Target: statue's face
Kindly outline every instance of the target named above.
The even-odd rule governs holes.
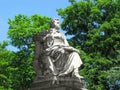
[[[56,29],[60,29],[60,26],[59,19],[55,19],[54,21],[54,25]]]

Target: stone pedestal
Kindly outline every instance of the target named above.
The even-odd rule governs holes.
[[[30,89],[27,90],[88,90],[86,89],[85,89],[84,80],[82,79],[81,81],[70,77],[59,77],[57,83],[56,81],[53,85],[52,83],[53,79],[48,77],[49,78],[45,77],[41,77],[43,78],[40,78],[34,81]]]

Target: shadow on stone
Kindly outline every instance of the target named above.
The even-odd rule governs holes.
[[[81,81],[77,79],[69,77],[59,77],[57,81],[57,83],[56,81],[53,85],[52,83],[53,79],[49,77],[39,77],[38,79],[34,81],[30,89],[27,90],[86,90],[88,89],[85,89],[85,85],[84,80],[82,77]]]

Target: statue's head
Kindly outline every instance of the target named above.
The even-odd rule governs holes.
[[[50,28],[60,29],[60,25],[59,20],[58,18],[55,18],[51,20],[50,24]]]

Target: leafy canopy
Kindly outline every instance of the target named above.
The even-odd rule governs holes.
[[[9,19],[8,23],[9,25],[8,36],[10,44],[19,49],[15,52],[8,51],[5,47],[9,44],[5,42],[2,44],[0,44],[0,79],[0,89],[9,90],[7,89],[14,90],[25,90],[29,88],[32,82],[35,75],[35,73],[33,69],[33,65],[32,65],[34,54],[34,44],[32,39],[34,35],[35,35],[43,30],[49,29],[50,23],[51,18],[45,16],[37,15],[37,14],[30,16],[29,17],[21,14],[20,14],[16,16],[15,17],[12,21],[12,19]]]
[[[63,20],[62,24],[61,25],[62,29],[66,31],[66,35],[70,35],[74,36],[70,39],[69,40],[70,44],[79,48],[83,55],[81,57],[84,63],[85,63],[84,68],[81,72],[82,75],[85,76],[88,89],[93,90],[110,90],[108,89],[114,88],[114,90],[118,88],[115,87],[115,83],[112,82],[111,82],[112,77],[113,77],[120,82],[120,80],[117,76],[117,73],[114,77],[115,74],[111,76],[110,77],[108,81],[108,76],[109,78],[111,68],[117,67],[120,68],[120,57],[119,59],[120,52],[119,54],[120,48],[120,4],[120,0],[81,0],[77,2],[78,1],[73,0],[69,0],[71,4],[71,5],[63,9],[58,9],[58,13],[61,17]],[[111,83],[112,83],[112,87],[111,86],[110,82]]]
[[[29,17],[24,15],[18,14],[20,15],[15,16],[14,20],[9,19],[8,24],[10,25],[9,28],[8,32],[8,36],[11,40],[11,44],[16,47],[20,49],[25,48],[29,48],[31,47],[31,43],[33,43],[32,41],[32,37],[39,32],[43,30],[48,29],[50,25],[49,26],[50,18],[43,16],[38,15],[36,14]]]

